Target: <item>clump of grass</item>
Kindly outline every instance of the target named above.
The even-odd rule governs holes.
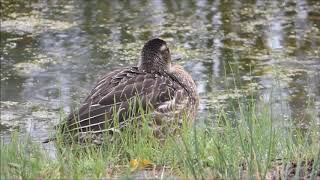
[[[187,177],[192,176],[196,179],[206,177],[210,177],[226,179],[230,178],[235,179],[264,179],[268,177],[278,178],[297,177],[309,178],[311,179],[320,174],[320,166],[319,161],[320,145],[319,130],[315,123],[302,135],[300,130],[292,126],[288,128],[275,127],[274,121],[282,121],[280,120],[271,118],[270,109],[267,105],[257,113],[254,102],[248,104],[240,104],[236,119],[228,117],[224,111],[220,111],[216,127],[206,128],[205,130],[195,128],[191,131],[183,136],[183,146],[179,147],[178,151],[186,153],[180,155],[180,159],[185,161],[184,172],[187,173]]]
[[[18,133],[12,134],[12,138],[10,143],[5,143],[1,138],[1,179],[34,179],[37,175],[41,174],[41,171],[49,165],[52,161],[45,156],[45,154],[40,147],[40,146],[32,142],[30,138],[26,138],[24,139],[18,138]]]
[[[282,120],[272,118],[270,108],[267,104],[257,110],[255,102],[249,100],[249,102],[239,103],[237,109],[233,112],[237,115],[231,118],[222,108],[218,113],[215,127],[201,127],[184,125],[177,134],[169,134],[165,141],[160,141],[152,132],[148,124],[151,120],[150,116],[143,116],[141,125],[137,126],[133,125],[120,133],[113,139],[112,143],[106,142],[99,147],[89,146],[84,147],[79,145],[66,146],[62,143],[55,144],[59,150],[56,159],[49,158],[39,144],[33,142],[29,139],[20,139],[14,134],[10,143],[1,142],[1,179],[16,178],[28,179],[43,178],[73,179],[123,177],[132,177],[137,171],[130,166],[130,162],[134,159],[150,161],[154,166],[153,170],[158,172],[148,176],[160,178],[174,175],[174,177],[201,179],[213,178],[224,179],[234,179],[297,178],[314,179],[320,176],[320,145],[319,128],[315,122],[311,122],[307,130],[302,131],[293,126],[276,126],[274,122]]]

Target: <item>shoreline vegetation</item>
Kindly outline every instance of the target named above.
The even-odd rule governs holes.
[[[218,111],[214,126],[200,127],[196,125],[191,127],[186,125],[182,127],[180,132],[174,136],[169,135],[163,143],[154,136],[148,125],[149,116],[144,117],[142,127],[131,127],[126,129],[113,138],[112,142],[104,143],[100,147],[92,146],[84,147],[76,144],[66,146],[58,140],[55,144],[57,150],[55,158],[50,158],[40,143],[33,142],[28,136],[23,139],[18,137],[18,132],[12,134],[11,141],[6,143],[1,140],[1,179],[99,179],[103,178],[112,179],[124,178],[193,179],[297,179],[315,179],[320,178],[320,145],[319,124],[311,121],[307,129],[300,129],[291,124],[291,120],[283,121],[272,118],[271,104],[258,108],[254,100],[247,100],[238,102],[232,117],[223,110]],[[279,122],[288,124],[279,126]]]

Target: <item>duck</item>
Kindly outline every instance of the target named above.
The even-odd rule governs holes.
[[[132,119],[143,116],[142,114],[148,112],[152,120],[150,127],[154,129],[156,136],[164,139],[163,128],[171,124],[178,124],[178,128],[182,126],[184,117],[189,122],[193,122],[196,116],[199,103],[199,97],[196,89],[196,85],[190,74],[184,70],[182,66],[172,63],[171,54],[168,46],[166,42],[159,38],[155,38],[146,42],[141,50],[140,59],[137,66],[123,68],[114,70],[106,74],[94,87],[79,109],[70,113],[65,124],[65,131],[72,135],[73,140],[80,143],[88,142],[88,138],[93,139],[89,142],[100,145],[103,140],[103,133],[113,134],[120,131],[124,128],[130,128],[132,125]],[[173,131],[168,132],[173,134]]]

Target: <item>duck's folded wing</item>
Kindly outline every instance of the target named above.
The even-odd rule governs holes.
[[[106,129],[106,125],[113,127],[114,120],[117,119],[120,125],[125,123],[130,117],[139,115],[141,110],[145,111],[148,109],[154,109],[166,101],[170,101],[173,97],[174,89],[170,78],[162,76],[158,76],[153,74],[141,73],[138,72],[133,70],[119,71],[112,73],[104,78],[92,91],[92,94],[87,98],[85,103],[76,114],[71,115],[69,122],[69,126],[73,129],[84,131],[102,131]]]

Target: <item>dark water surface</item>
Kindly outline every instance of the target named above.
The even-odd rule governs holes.
[[[137,64],[140,50],[148,39],[159,36],[167,41],[173,55],[181,57],[182,61],[177,62],[185,67],[192,75],[197,84],[201,99],[199,122],[205,122],[209,125],[213,124],[216,111],[223,107],[232,112],[233,106],[231,102],[243,97],[256,99],[258,104],[266,102],[271,106],[276,119],[285,125],[292,121],[298,127],[305,127],[312,120],[320,122],[320,0],[299,0],[273,1],[255,0],[233,1],[227,0],[203,1],[113,1],[81,0],[73,1],[59,0],[37,1],[14,1],[4,0],[2,4],[1,33],[1,136],[6,137],[11,131],[18,130],[23,133],[29,133],[36,141],[46,138],[62,115],[62,111],[69,112],[72,107],[76,107],[87,94],[91,88],[102,75],[114,69]]]

